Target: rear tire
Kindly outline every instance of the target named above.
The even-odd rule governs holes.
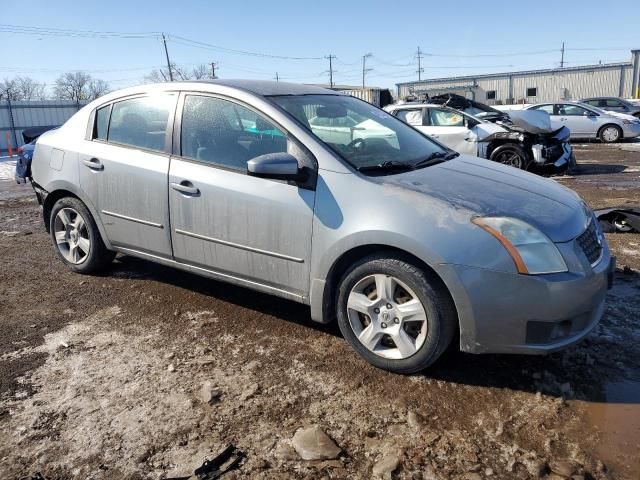
[[[89,274],[100,270],[107,266],[114,258],[116,254],[106,248],[94,220],[86,206],[79,199],[72,197],[64,197],[56,201],[51,211],[49,221],[51,238],[56,252],[66,266],[72,271],[83,274]]]
[[[457,316],[450,296],[438,278],[430,272],[426,272],[412,264],[409,260],[392,252],[370,255],[355,264],[342,277],[337,294],[337,314],[339,327],[344,337],[359,355],[376,367],[400,374],[410,374],[424,370],[435,362],[449,346],[456,330]]]
[[[621,128],[616,125],[610,124],[608,125],[604,125],[600,130],[598,134],[599,139],[604,143],[614,143],[622,139],[623,135]]]
[[[490,156],[490,160],[520,169],[525,170],[529,167],[529,158],[525,151],[518,145],[514,144],[505,144],[499,146],[493,150]]]

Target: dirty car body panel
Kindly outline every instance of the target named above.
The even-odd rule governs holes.
[[[349,162],[344,146],[325,142],[309,122],[308,105],[324,115],[341,116],[342,103],[378,124],[379,137],[356,130],[348,150],[367,158],[397,147],[416,132],[395,117],[360,100],[316,87],[280,83],[225,80],[208,82],[183,82],[135,87],[107,95],[87,105],[58,130],[44,134],[37,143],[33,165],[34,186],[46,214],[50,199],[72,194],[86,204],[108,249],[139,257],[308,304],[314,321],[333,321],[340,262],[374,252],[400,251],[441,280],[455,306],[462,350],[477,353],[502,352],[543,353],[569,345],[588,333],[601,317],[611,263],[608,249],[591,212],[577,195],[554,181],[468,155],[415,167],[370,163],[371,173]],[[559,273],[522,274],[512,255],[496,237],[473,222],[479,218],[516,218],[543,236],[560,254],[567,269]],[[112,112],[124,99],[170,97],[167,118],[156,117],[141,133],[150,143],[142,149],[112,141],[108,133],[98,132],[99,112]],[[248,172],[247,161],[261,158],[267,147],[297,159],[301,174],[295,179],[264,178]],[[449,154],[449,149],[419,134],[432,153]],[[199,97],[192,101],[194,124],[187,120],[189,96]],[[209,156],[223,147],[224,158]],[[223,121],[227,137],[218,136]]]

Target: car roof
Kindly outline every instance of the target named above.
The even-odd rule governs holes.
[[[195,83],[219,85],[239,89],[263,96],[292,95],[309,95],[314,94],[337,95],[341,95],[341,93],[336,91],[312,85],[275,81],[236,79],[218,79],[214,80],[201,80],[186,82],[191,84]]]
[[[451,107],[443,105],[429,103],[417,102],[409,102],[392,106],[390,107],[396,110],[403,109],[407,109],[425,107],[425,108],[429,107],[446,108],[456,110]]]

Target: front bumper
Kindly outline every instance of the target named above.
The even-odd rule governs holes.
[[[522,275],[458,265],[442,265],[439,272],[450,289],[459,314],[460,324],[460,347],[462,351],[473,353],[502,353],[545,354],[564,348],[581,340],[595,327],[604,313],[606,296],[615,263],[605,243],[602,256],[592,268],[585,259],[581,273],[569,272],[544,275]]]
[[[623,137],[626,138],[634,138],[640,136],[640,124],[631,124],[629,125],[623,125]]]
[[[555,145],[551,148],[545,146],[541,144],[536,144],[532,146],[533,159],[535,167],[542,169],[547,173],[554,174],[563,173],[575,165],[575,159],[572,147],[569,141],[561,144]],[[554,150],[558,151],[554,154]]]

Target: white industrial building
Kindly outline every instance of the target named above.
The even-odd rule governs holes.
[[[413,94],[424,94],[435,95],[445,93],[456,93],[486,104],[496,104],[533,103],[564,100],[577,100],[583,98],[601,96],[610,96],[626,98],[640,98],[640,50],[631,50],[631,61],[623,62],[549,69],[431,79],[396,84],[399,98],[402,99]]]

